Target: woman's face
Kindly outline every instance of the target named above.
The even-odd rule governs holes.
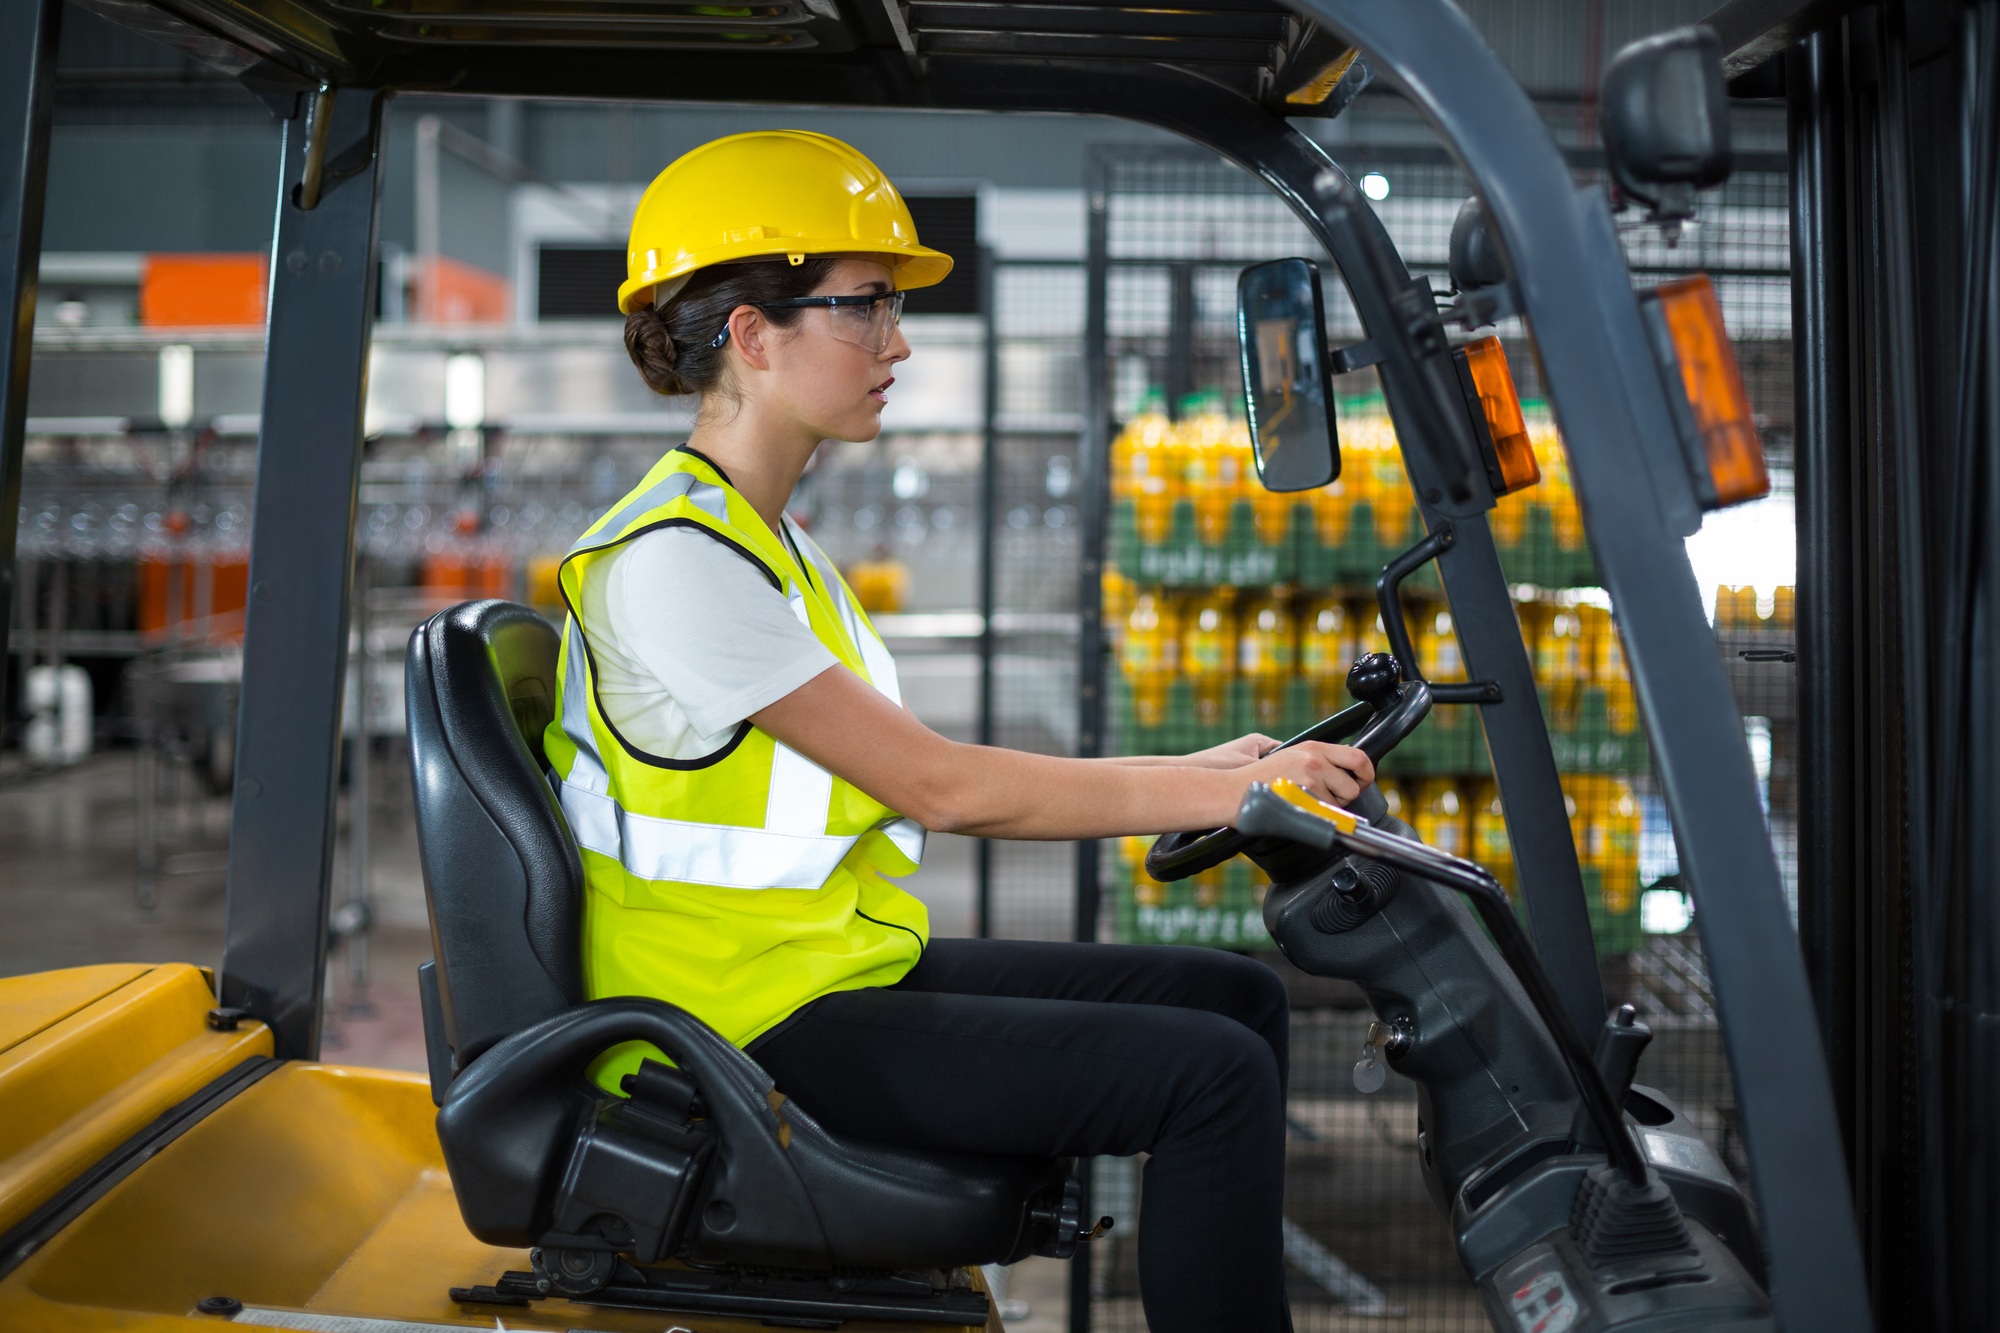
[[[881,430],[881,416],[893,378],[893,366],[910,355],[910,347],[899,327],[888,322],[893,313],[888,300],[875,306],[832,308],[804,308],[789,328],[773,330],[767,345],[772,374],[760,377],[772,400],[765,405],[792,417],[819,438],[860,442],[874,439]],[[842,257],[812,295],[873,295],[893,292],[893,272],[887,264],[871,258]]]

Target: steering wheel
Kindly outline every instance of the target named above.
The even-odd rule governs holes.
[[[1424,720],[1433,705],[1431,690],[1424,681],[1403,681],[1397,659],[1386,653],[1370,653],[1357,660],[1347,676],[1348,691],[1361,701],[1278,746],[1279,750],[1307,741],[1336,742],[1360,731],[1352,743],[1377,765]],[[1214,867],[1262,841],[1228,827],[1202,832],[1179,832],[1161,836],[1146,855],[1146,870],[1154,879],[1164,882],[1183,879]],[[1352,812],[1373,823],[1388,812],[1379,788],[1371,783],[1349,807]]]

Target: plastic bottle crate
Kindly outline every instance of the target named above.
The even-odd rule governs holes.
[[[1183,677],[1170,683],[1160,724],[1148,726],[1139,722],[1132,683],[1121,674],[1112,679],[1111,698],[1116,744],[1108,752],[1130,755],[1180,755],[1222,744],[1253,728],[1240,724],[1253,713],[1247,682],[1236,680],[1228,682],[1225,703],[1218,721],[1207,725],[1196,721],[1193,685]]]
[[[1372,590],[1377,577],[1388,561],[1419,539],[1422,529],[1413,517],[1404,541],[1390,546],[1378,539],[1372,503],[1356,502],[1349,511],[1347,541],[1333,547],[1321,543],[1310,505],[1294,505],[1291,527],[1298,581],[1304,587],[1317,589],[1345,587]],[[1434,565],[1426,564],[1404,582],[1404,590],[1433,597],[1442,596]]]
[[[1136,886],[1122,875],[1113,881],[1114,926],[1119,943],[1195,945],[1237,950],[1269,950],[1273,945],[1263,923],[1261,906],[1248,865],[1239,858],[1222,868],[1224,881],[1219,895],[1207,885],[1185,880],[1169,884]]]
[[[1630,774],[1646,772],[1650,767],[1650,750],[1642,729],[1614,733],[1609,722],[1606,691],[1599,686],[1582,686],[1577,692],[1574,708],[1565,714],[1553,709],[1545,695],[1543,702],[1544,715],[1558,769],[1564,772]]]
[[[1168,537],[1163,543],[1141,541],[1134,502],[1125,499],[1113,505],[1109,535],[1111,564],[1138,584],[1177,588],[1228,586],[1253,587],[1294,582],[1296,575],[1294,543],[1288,539],[1271,545],[1258,540],[1251,502],[1239,499],[1232,505],[1226,538],[1219,544],[1200,541],[1193,502],[1185,499],[1174,503]]]
[[[1526,514],[1521,540],[1512,544],[1497,544],[1498,555],[1509,583],[1524,583],[1548,588],[1595,587],[1600,581],[1589,547],[1566,548],[1556,538],[1553,511],[1545,504],[1531,504]]]

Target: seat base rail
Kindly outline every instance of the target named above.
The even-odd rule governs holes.
[[[563,1296],[534,1272],[506,1272],[495,1284],[450,1289],[451,1298],[461,1304],[522,1306],[538,1300],[565,1298],[583,1304],[615,1308],[753,1318],[782,1322],[789,1327],[836,1328],[850,1320],[956,1325],[974,1328],[985,1327],[989,1316],[989,1297],[971,1286],[933,1285],[932,1273],[802,1276],[739,1269],[717,1272],[675,1268],[639,1267],[621,1261],[612,1281],[589,1294]]]

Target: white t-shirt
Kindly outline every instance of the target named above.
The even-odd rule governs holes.
[[[799,618],[759,565],[705,531],[677,526],[662,528],[631,541],[596,564],[581,591],[600,709],[629,746],[654,757],[684,761],[705,758],[726,746],[746,719],[839,662]]]

